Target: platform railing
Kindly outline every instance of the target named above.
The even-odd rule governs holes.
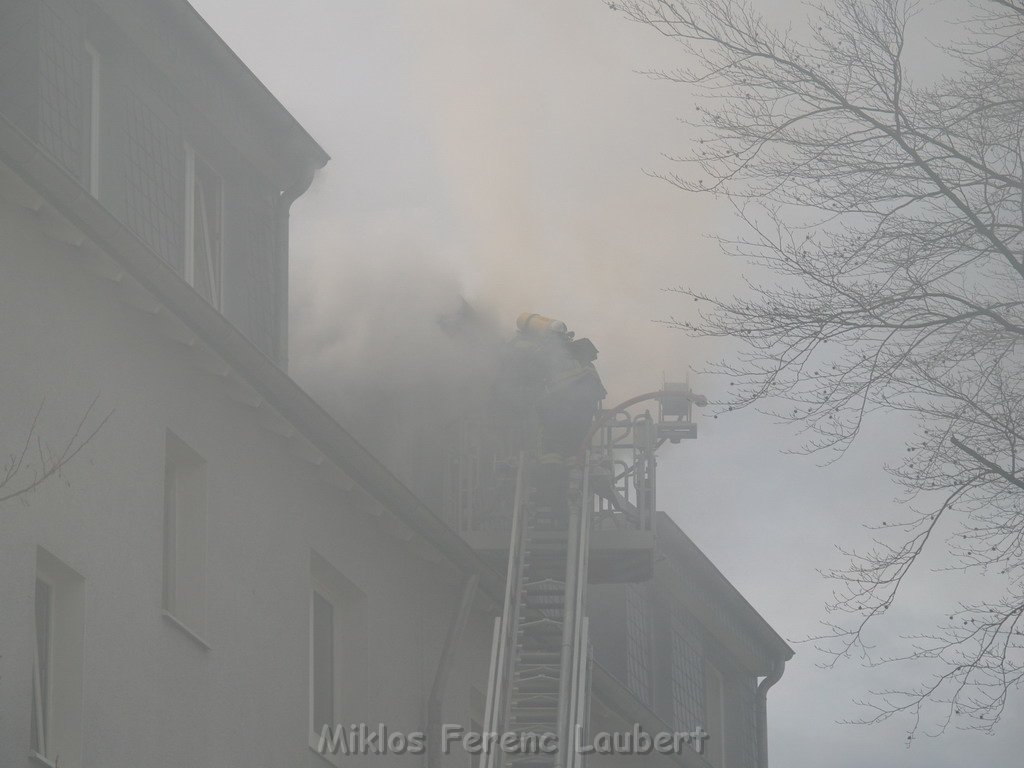
[[[521,451],[532,451],[528,436],[536,432],[527,426],[495,420],[466,418],[460,423],[449,441],[444,488],[444,514],[447,522],[461,534],[491,531],[510,532],[512,525],[510,500],[514,489],[514,457]],[[618,416],[603,423],[595,433],[591,445],[592,476],[588,503],[592,505],[592,531],[630,530],[652,531],[655,508],[655,426],[649,416]]]

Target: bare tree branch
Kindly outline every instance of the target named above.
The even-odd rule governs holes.
[[[906,713],[913,739],[929,711],[937,711],[940,730],[953,721],[991,731],[1008,696],[1024,678],[1019,618],[1024,610],[1024,283],[1024,8],[1020,0],[962,0],[952,39],[907,62],[907,50],[927,47],[914,0],[837,0],[811,8],[805,33],[774,27],[743,0],[629,0],[612,6],[682,47],[684,66],[650,75],[687,88],[696,98],[695,117],[685,121],[698,132],[689,152],[671,159],[678,168],[654,173],[684,191],[722,196],[732,204],[742,233],[718,238],[724,250],[767,277],[749,281],[740,295],[719,298],[689,286],[669,289],[688,299],[686,313],[666,323],[694,336],[738,339],[741,351],[710,369],[728,378],[729,395],[719,406],[728,412],[756,405],[798,429],[805,452],[818,452],[829,462],[842,456],[874,413],[906,413],[918,424],[902,462],[888,469],[911,503],[909,518],[881,526],[868,552],[848,551],[849,567],[828,573],[840,588],[827,609],[839,616],[820,640],[833,661],[859,652],[869,664],[915,661],[944,668],[912,691],[876,691],[867,723]],[[1000,580],[974,604],[954,607],[946,615],[952,624],[918,636],[909,655],[877,660],[866,634],[896,603],[906,580],[933,551],[958,570],[996,574]]]
[[[0,503],[24,498],[54,476],[59,476],[62,471],[97,435],[115,413],[111,410],[90,427],[86,426],[92,418],[99,396],[97,395],[88,406],[69,437],[55,450],[43,441],[39,433],[39,420],[46,402],[42,400],[33,417],[20,450],[10,456],[0,473]],[[34,459],[29,456],[34,453]]]

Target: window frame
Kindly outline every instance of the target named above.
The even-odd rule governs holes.
[[[318,594],[333,607],[332,659],[333,725],[354,723],[364,711],[369,689],[369,665],[368,598],[359,586],[334,567],[326,558],[311,549],[308,608],[309,650],[309,704],[306,728],[309,733],[309,747],[319,755],[320,730],[314,731],[314,682],[315,678],[313,616],[314,594]],[[322,754],[322,758],[335,765],[340,765],[344,755],[340,750],[336,755]]]
[[[337,626],[339,607],[329,588],[314,577],[310,588],[309,609],[309,706],[308,722],[310,733],[310,746],[316,749],[319,745],[320,734],[315,723],[316,693],[316,681],[318,673],[316,666],[316,643],[315,604],[317,595],[332,607],[331,621],[331,685],[330,685],[332,722],[328,723],[333,728],[337,723],[337,662],[339,654],[337,632]]]
[[[84,721],[85,578],[41,546],[36,546],[34,587],[44,583],[49,590],[48,617],[46,701],[42,702],[39,662],[38,611],[33,597],[32,636],[33,648],[32,671],[31,720],[38,718],[36,733],[29,733],[28,755],[30,760],[54,768],[57,761],[66,768],[81,768]]]
[[[737,706],[740,712],[736,727],[740,732],[738,736],[741,756],[740,763],[743,768],[757,768],[759,750],[757,726],[757,687],[758,681],[756,676],[741,674],[736,682],[735,687],[737,694]]]
[[[87,162],[87,168],[89,192],[92,197],[99,199],[100,167],[100,90],[101,86],[100,59],[98,51],[90,42],[84,41],[84,49],[88,66],[89,83],[87,123],[89,134]]]
[[[208,589],[207,574],[209,561],[208,552],[209,519],[208,500],[208,462],[196,451],[168,429],[165,434],[163,516],[163,578],[161,602],[162,615],[198,643],[209,650],[210,646],[205,639],[208,617]],[[193,531],[192,543],[201,547],[201,552],[194,553],[201,566],[201,578],[195,594],[185,598],[198,602],[187,610],[183,608],[181,585],[179,579],[181,525],[201,525],[201,531]],[[199,487],[193,495],[198,507],[187,516],[182,514],[179,484],[185,471],[197,473]]]
[[[707,660],[703,641],[693,619],[675,605],[672,612],[670,656],[672,714],[675,728],[689,732],[698,726],[707,728],[708,708]]]
[[[723,665],[712,658],[705,657],[705,716],[708,722],[702,726],[709,735],[705,741],[704,757],[714,768],[721,768],[726,764],[727,732],[725,676],[722,671]]]
[[[651,706],[653,702],[653,673],[654,669],[652,609],[650,603],[650,591],[646,583],[638,584],[630,583],[626,585],[624,598],[626,686],[636,698],[647,706]]]
[[[48,755],[48,744],[51,735],[53,700],[53,666],[54,614],[57,586],[54,579],[49,575],[44,573],[37,567],[35,575],[35,590],[40,582],[48,587],[46,667],[47,673],[45,697],[42,690],[39,651],[39,636],[38,615],[35,611],[37,596],[33,599],[33,651],[32,694],[32,718],[36,725],[35,739],[30,745],[30,755],[49,764],[53,764]]]
[[[215,205],[220,224],[217,245],[216,274],[211,273],[212,282],[210,298],[200,293],[216,309],[221,312],[223,304],[224,245],[225,237],[225,187],[223,175],[197,151],[193,145],[186,141],[184,146],[186,163],[185,176],[185,239],[184,278],[199,293],[194,272],[197,266],[195,246],[196,226],[196,167],[197,161],[205,166],[217,181],[218,200]]]

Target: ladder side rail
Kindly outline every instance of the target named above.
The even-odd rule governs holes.
[[[491,713],[491,721],[488,725],[488,733],[495,733],[499,736],[507,718],[508,705],[511,688],[510,669],[514,653],[515,633],[518,622],[518,595],[521,585],[523,543],[526,525],[523,519],[523,506],[524,478],[526,462],[524,453],[520,453],[513,504],[513,511],[503,610],[500,620],[499,640],[492,677],[495,683],[492,700],[487,705]],[[492,742],[490,748],[485,750],[487,768],[496,766],[497,753]]]
[[[593,647],[589,639],[589,620],[588,618],[587,629],[586,660],[586,672],[585,676],[583,697],[584,705],[582,724],[583,731],[588,741],[591,734],[591,714],[592,692],[593,668],[594,662]],[[586,756],[581,754],[579,757],[581,768],[586,764]]]
[[[500,670],[499,660],[499,650],[502,637],[501,630],[501,616],[495,616],[494,621],[490,661],[483,727],[485,740],[487,738],[486,734],[496,732],[496,723],[494,722],[496,715],[494,704],[500,684],[497,678]],[[493,757],[485,742],[485,746],[478,761],[479,768],[490,768],[493,764]]]
[[[571,743],[565,739],[571,728],[569,708],[572,691],[571,683],[572,669],[572,652],[575,640],[576,602],[575,598],[578,587],[579,539],[578,533],[582,516],[582,504],[571,506],[567,530],[567,546],[566,571],[563,595],[563,619],[560,667],[557,727],[558,751],[558,765],[562,768],[568,768]]]
[[[585,615],[590,551],[589,543],[592,505],[593,505],[589,487],[589,455],[585,464],[582,485],[582,502],[580,506],[580,519],[578,551],[577,580],[573,611],[574,616],[572,658],[570,689],[572,698],[569,703],[568,720],[568,729],[565,735],[567,745],[571,747],[575,745],[575,738],[583,706],[581,685],[585,684],[586,670],[586,652],[588,645],[588,634],[589,622]],[[570,755],[565,764],[570,767],[575,764],[576,755]]]
[[[654,515],[657,511],[657,455],[651,450],[647,468],[647,530],[654,530]]]
[[[580,747],[589,736],[589,690],[590,668],[589,639],[589,617],[583,617],[581,624],[580,641],[580,657],[581,663],[577,663],[577,667],[575,683],[575,712],[572,720],[571,747],[571,758],[569,765],[573,768],[583,768],[584,760],[584,755]]]
[[[517,480],[510,550],[509,574],[507,578],[505,611],[508,615],[508,622],[503,629],[503,644],[504,658],[502,666],[503,684],[500,701],[501,705],[496,731],[499,739],[508,728],[514,695],[516,652],[521,621],[522,605],[521,596],[524,589],[524,573],[527,550],[526,544],[529,530],[529,518],[532,511],[524,511],[524,500],[528,462],[524,451],[520,456],[520,465]],[[505,752],[498,747],[494,764],[500,768],[505,762]],[[515,558],[513,562],[512,546],[515,546]]]
[[[568,534],[568,550],[564,596],[564,615],[558,721],[559,765],[568,768],[572,765],[572,751],[576,708],[576,683],[579,673],[579,635],[584,614],[589,550],[589,527],[592,502],[589,489],[589,453],[584,456],[581,489],[581,502],[572,508]]]

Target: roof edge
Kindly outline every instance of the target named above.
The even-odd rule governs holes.
[[[183,4],[199,29],[212,36],[216,42],[229,56],[232,61],[239,69],[242,76],[260,91],[286,118],[313,150],[312,154],[316,157],[317,168],[323,168],[331,158],[326,151],[262,81],[237,54],[234,50],[206,20],[188,0],[182,0]]]
[[[723,596],[740,608],[756,634],[769,645],[774,647],[779,657],[789,661],[796,653],[771,625],[728,579],[711,560],[667,513],[659,511],[656,527],[658,537],[664,542],[669,543],[680,554],[679,565],[683,568],[697,568],[721,589]]]

